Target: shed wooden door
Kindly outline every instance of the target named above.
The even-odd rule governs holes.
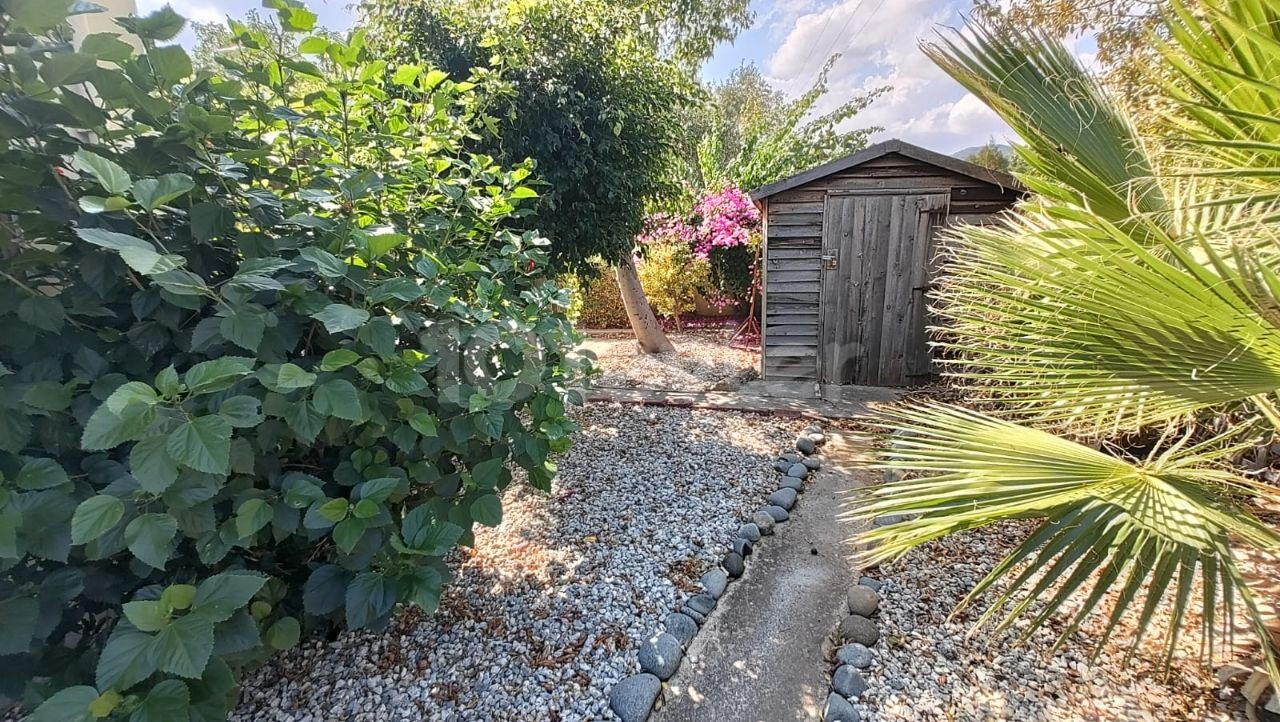
[[[944,221],[950,194],[917,190],[828,195],[825,202],[819,344],[819,377],[822,383],[896,386],[927,382],[932,371],[926,329],[928,324],[926,294],[932,274],[934,229]]]

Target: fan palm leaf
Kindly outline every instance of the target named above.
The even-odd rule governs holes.
[[[940,311],[948,322],[948,339],[939,344],[953,351],[955,375],[973,384],[995,389],[1009,412],[1038,420],[1089,424],[1093,432],[1129,430],[1218,404],[1248,400],[1280,389],[1280,330],[1274,323],[1280,286],[1273,268],[1252,262],[1252,253],[1226,254],[1202,236],[1191,249],[1164,239],[1151,249],[1132,239],[1128,229],[1081,209],[1057,208],[1051,214],[1029,210],[998,225],[961,227],[948,241],[948,264]]]
[[[960,605],[969,606],[990,590],[994,596],[973,630],[994,621],[1000,632],[1041,602],[1023,633],[1025,638],[1054,616],[1065,612],[1070,620],[1057,639],[1061,645],[1097,610],[1109,591],[1118,591],[1096,640],[1100,650],[1126,615],[1136,615],[1139,632],[1147,630],[1162,599],[1172,606],[1165,642],[1167,659],[1192,606],[1195,584],[1200,583],[1200,630],[1210,652],[1221,616],[1243,608],[1253,629],[1262,636],[1264,626],[1232,552],[1232,543],[1249,545],[1272,555],[1280,551],[1280,536],[1233,501],[1236,496],[1262,496],[1280,502],[1280,491],[1221,470],[1217,462],[1227,450],[1214,440],[1196,445],[1172,444],[1156,449],[1145,461],[1130,462],[1055,435],[954,406],[922,404],[885,410],[877,424],[890,433],[872,465],[925,475],[857,491],[845,518],[858,522],[888,515],[907,515],[906,519],[863,533],[861,562],[872,565],[897,558],[916,546],[942,536],[1007,520],[1037,520],[1036,530],[996,566]]]

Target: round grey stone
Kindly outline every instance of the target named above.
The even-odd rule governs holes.
[[[787,476],[800,479],[806,478],[809,472],[808,468],[802,463],[792,464],[787,471]]]
[[[715,608],[717,604],[716,599],[710,595],[704,593],[695,595],[687,601],[686,606],[704,616],[709,615]]]
[[[609,699],[610,709],[624,722],[642,722],[647,719],[661,690],[661,681],[654,675],[643,673],[626,678],[615,684],[610,692]]]
[[[859,585],[868,587],[875,591],[880,591],[883,582],[867,576],[862,576],[859,580]]]
[[[855,614],[851,614],[841,621],[837,633],[838,641],[842,643],[855,642],[868,647],[874,646],[879,639],[880,633],[876,624],[868,618]]]
[[[813,454],[816,450],[816,444],[812,439],[807,436],[802,436],[797,438],[795,443],[797,450],[806,455]]]
[[[804,480],[788,476],[782,479],[779,487],[793,489],[798,492],[804,490]]]
[[[682,613],[674,612],[666,615],[663,621],[666,631],[674,637],[683,645],[688,645],[697,634],[697,622],[691,617]]]
[[[811,471],[818,471],[821,467],[821,460],[816,457],[807,457],[800,462]]]
[[[778,459],[773,462],[773,468],[780,473],[785,474],[794,462],[782,459]]]
[[[696,625],[700,626],[706,621],[706,615],[703,614],[692,608],[687,603],[680,609],[680,613],[694,620]]]
[[[736,552],[728,552],[722,561],[722,565],[730,578],[740,578],[745,571],[745,565],[743,557]]]
[[[772,493],[768,498],[770,504],[781,507],[785,510],[789,510],[794,506],[797,496],[797,490],[790,488],[781,488]]]
[[[834,692],[829,694],[822,712],[822,719],[826,722],[860,722],[860,717],[856,709],[844,698]]]
[[[704,574],[700,579],[700,583],[707,593],[718,600],[722,596],[726,589],[728,582],[727,574],[722,569],[712,569]]]
[[[757,525],[753,523],[746,523],[739,526],[737,537],[746,539],[752,542],[760,541],[761,535],[761,531]]]
[[[763,508],[763,511],[771,516],[775,522],[784,522],[790,519],[788,511],[778,506],[770,505]]]
[[[860,585],[854,585],[848,590],[847,597],[848,613],[869,617],[877,611],[880,599],[877,592],[869,587]]]
[[[843,665],[837,668],[832,678],[832,689],[846,698],[855,698],[866,692],[868,686],[866,681],[857,669],[849,665]]]
[[[644,641],[639,648],[638,657],[641,669],[663,680],[669,679],[676,671],[681,661],[682,655],[681,643],[672,635],[664,632],[652,636]]]
[[[751,555],[753,551],[753,544],[745,539],[737,538],[732,541],[732,548],[733,552],[744,558]]]
[[[885,469],[882,473],[882,479],[883,483],[890,484],[900,481],[904,477],[904,473],[900,469],[889,469]]]
[[[824,434],[819,432],[820,433],[810,433],[806,436],[811,440],[817,445],[821,445],[826,442],[826,438]]]
[[[879,527],[889,526],[890,525],[895,524],[905,519],[905,517],[901,515],[883,515],[875,518],[873,522],[874,526]]]
[[[804,457],[800,454],[793,452],[786,452],[777,457],[781,461],[789,462],[788,464],[800,463]]]
[[[775,521],[771,515],[762,510],[755,512],[752,516],[752,523],[756,525],[762,535],[771,535],[774,529]]]
[[[814,423],[816,424],[811,424],[804,429],[804,434],[822,433],[823,429],[821,425]]]
[[[842,665],[846,665],[861,669],[869,667],[873,660],[873,656],[870,650],[864,645],[857,643],[851,643],[843,646],[838,649],[836,655],[837,659]]]

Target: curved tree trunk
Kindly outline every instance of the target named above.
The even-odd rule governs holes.
[[[674,346],[667,338],[651,309],[643,290],[632,259],[628,256],[616,266],[617,284],[632,328],[641,350],[646,353],[658,353],[674,351]]]

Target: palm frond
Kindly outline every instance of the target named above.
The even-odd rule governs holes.
[[[874,465],[920,475],[854,492],[844,518],[863,522],[887,515],[906,515],[906,519],[870,530],[858,538],[867,547],[859,560],[868,565],[891,560],[930,540],[1004,520],[1039,520],[1035,532],[1001,561],[960,605],[964,608],[989,591],[995,596],[973,629],[994,621],[997,632],[1031,614],[1024,638],[1054,616],[1072,610],[1057,643],[1065,641],[1097,611],[1107,621],[1097,641],[1100,649],[1123,618],[1134,618],[1145,633],[1162,599],[1171,604],[1171,621],[1166,636],[1166,659],[1191,608],[1195,583],[1200,582],[1200,634],[1212,643],[1220,613],[1243,609],[1260,638],[1266,639],[1262,618],[1245,587],[1230,544],[1244,544],[1274,555],[1280,551],[1280,536],[1235,502],[1240,496],[1280,498],[1275,489],[1226,472],[1216,465],[1220,443],[1172,444],[1156,450],[1147,459],[1132,463],[1062,438],[965,409],[934,403],[886,410],[877,423],[891,433],[877,451]],[[1100,603],[1118,587],[1110,612],[1101,612]],[[1277,678],[1275,662],[1267,651],[1269,668]],[[1043,608],[1030,613],[1036,600]]]
[[[1280,328],[1267,318],[1280,319],[1280,282],[1272,268],[1246,249],[1222,250],[1203,236],[1190,240],[1190,248],[1165,239],[1148,248],[1131,238],[1132,224],[1122,227],[1079,208],[1055,207],[1033,212],[1030,208],[998,225],[962,227],[947,240],[949,263],[939,297],[946,330],[940,345],[952,351],[954,375],[972,384],[995,390],[1011,414],[1041,421],[1091,424],[1093,432],[1128,430],[1221,403],[1241,401],[1280,390]],[[1275,225],[1258,229],[1272,244],[1280,240]]]
[[[1133,124],[1062,43],[1045,34],[1012,27],[978,23],[923,46],[924,52],[940,67],[997,113],[1022,139],[1015,149],[1036,171],[1021,178],[1037,195],[1074,205],[1083,206],[1113,222],[1122,223],[1137,214],[1154,214],[1166,209],[1166,200],[1154,179],[1153,165]]]
[[[1218,179],[1234,192],[1214,198],[1215,203],[1253,203],[1280,199],[1280,83],[1280,7],[1267,0],[1228,0],[1222,3],[1198,2],[1194,10],[1181,0],[1173,0],[1166,20],[1170,38],[1160,44],[1166,73],[1158,79],[1169,96],[1177,101],[1183,118],[1175,127],[1182,137],[1176,149],[1182,162],[1181,173]]]

